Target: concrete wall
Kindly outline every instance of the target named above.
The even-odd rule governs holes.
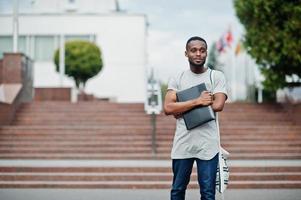
[[[4,86],[8,86],[3,89],[7,88],[16,89],[19,87],[9,87],[9,84],[10,85],[20,85],[22,89],[21,88],[21,92],[19,96],[21,102],[28,102],[32,101],[33,97],[33,75],[32,62],[29,58],[24,55],[20,53],[6,53],[1,61],[2,64],[0,69],[1,73],[1,80],[0,84],[3,84]],[[13,92],[15,91],[10,91]]]
[[[19,106],[21,102],[26,102],[31,101],[33,96],[32,73],[32,61],[22,54],[16,53],[11,53],[9,54],[5,54],[3,59],[0,62],[0,72],[1,70],[0,78],[1,80],[0,85],[1,85],[0,89],[3,94],[2,98],[0,102],[0,125],[5,125],[11,123]]]
[[[2,79],[2,83],[10,84],[13,83],[18,83],[22,84],[22,59],[20,54],[5,54],[5,56],[2,62],[3,62],[3,67],[2,71],[3,75]]]
[[[35,92],[34,99],[36,101],[71,101],[71,88],[35,88]]]

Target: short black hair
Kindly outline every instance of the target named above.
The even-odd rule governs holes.
[[[206,50],[207,48],[207,42],[205,41],[206,40],[198,36],[194,36],[190,38],[189,38],[186,43],[186,50],[188,46],[188,45],[191,41],[195,41],[196,40],[204,42],[206,46]]]

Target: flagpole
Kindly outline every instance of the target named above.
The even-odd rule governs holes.
[[[232,101],[236,101],[237,100],[236,93],[237,95],[236,91],[237,93],[236,88],[236,65],[233,51],[230,51],[231,60],[232,66],[231,65],[232,73]]]
[[[231,29],[231,25],[230,24],[227,32],[225,36],[226,47],[228,47],[227,49],[231,52],[229,53],[230,59],[229,66],[231,66],[231,88],[232,92],[231,93],[233,102],[237,100],[236,81],[236,67],[235,50],[234,52],[231,46],[233,41],[233,37]]]
[[[252,80],[250,81],[249,75],[250,75],[249,72],[250,71],[249,68],[249,63],[247,59],[247,54],[245,51],[242,55],[243,57],[243,61],[245,73],[244,74],[246,93],[247,100],[248,100],[252,101],[251,97],[252,98],[250,94],[251,94],[251,92],[249,86],[250,82],[253,82],[252,81]]]

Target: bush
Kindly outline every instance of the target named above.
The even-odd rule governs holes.
[[[86,41],[71,41],[65,43],[65,73],[74,79],[77,87],[79,88],[80,82],[85,86],[87,80],[92,77],[98,74],[101,70],[103,66],[100,49],[94,44],[90,42]],[[56,66],[56,70],[59,71],[59,49],[56,49],[54,57],[54,61]]]

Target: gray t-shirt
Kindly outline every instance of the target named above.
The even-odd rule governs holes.
[[[219,143],[218,139],[216,123],[214,120],[204,124],[191,130],[187,130],[183,118],[177,119],[176,128],[171,155],[172,160],[173,159],[198,158],[204,160],[209,160],[213,158],[219,151]],[[168,90],[180,91],[186,89],[204,82],[208,90],[213,92],[213,94],[219,93],[223,93],[227,96],[226,81],[223,73],[219,71],[213,70],[212,75],[212,80],[214,87],[212,87],[210,79],[210,73],[211,69],[207,69],[204,73],[198,74],[193,73],[190,69],[180,73],[174,77],[169,79],[168,86]]]

